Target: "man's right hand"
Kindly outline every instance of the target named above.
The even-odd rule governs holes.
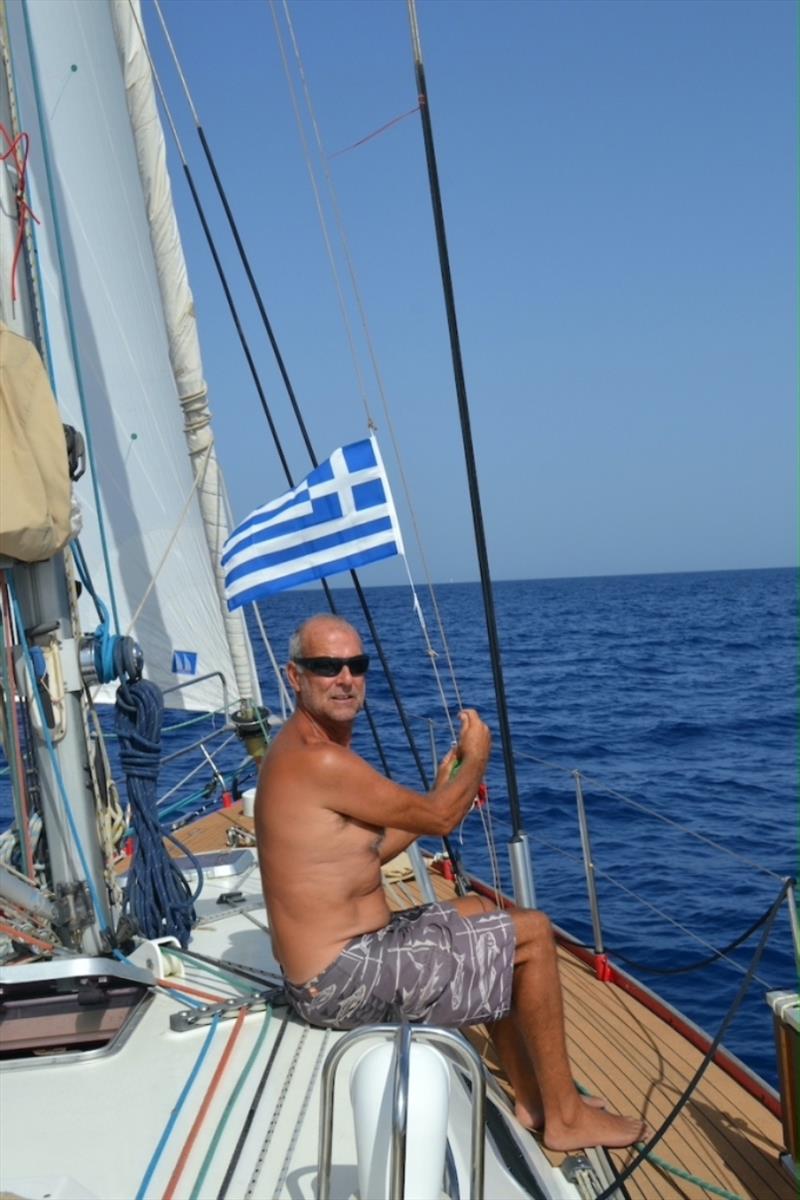
[[[491,734],[488,728],[474,709],[465,709],[459,715],[461,726],[459,741],[455,751],[459,761],[466,757],[483,759],[484,764],[488,761],[491,745]]]
[[[466,709],[459,713],[461,725],[458,742],[445,756],[440,763],[436,774],[435,789],[441,786],[453,777],[454,770],[461,766],[462,761],[467,760],[471,768],[478,768],[481,777],[488,759],[491,743],[490,731],[474,709]]]

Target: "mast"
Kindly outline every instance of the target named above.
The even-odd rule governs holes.
[[[234,668],[238,697],[260,703],[260,691],[242,610],[229,613],[224,594],[224,574],[220,563],[223,544],[230,532],[224,500],[222,476],[217,463],[192,294],[172,200],[164,139],[156,104],[149,58],[143,42],[144,35],[139,0],[111,0],[111,17],[125,84],[125,91],[149,225],[168,340],[169,354],[184,420],[184,431],[197,487],[198,500],[222,616]]]
[[[60,672],[64,681],[60,732],[48,730],[46,720],[33,718],[31,731],[48,853],[48,879],[56,898],[50,916],[76,948],[93,955],[105,950],[112,923],[111,903],[104,876],[105,864],[97,830],[97,803],[93,788],[94,772],[83,708],[80,650],[81,635],[74,587],[63,549],[45,561],[27,564],[0,557],[0,566],[8,571],[14,588],[9,590],[8,616],[14,619],[21,639],[60,660]],[[44,360],[39,283],[29,230],[24,240],[16,274],[16,298],[7,268],[12,256],[1,254],[0,317],[12,330],[37,345]],[[16,139],[20,129],[5,0],[0,0],[0,35],[3,43],[0,118]],[[27,651],[15,657],[14,670],[30,711],[42,713]],[[4,172],[0,187],[3,215],[16,212],[9,180]],[[8,245],[16,221],[1,219],[0,248]],[[37,69],[30,44],[28,48],[32,70]],[[25,831],[19,828],[20,841],[24,845]],[[41,366],[42,388],[47,373]]]
[[[535,906],[532,871],[527,836],[523,830],[501,658],[471,427],[444,218],[415,0],[407,0],[411,31],[415,70],[440,268],[442,280],[469,491],[496,701],[512,825],[510,848],[515,899],[526,908]]]

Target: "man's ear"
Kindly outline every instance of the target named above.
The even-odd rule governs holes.
[[[291,686],[296,692],[299,691],[300,683],[300,673],[297,666],[293,661],[289,661],[286,665],[285,670],[287,678]]]

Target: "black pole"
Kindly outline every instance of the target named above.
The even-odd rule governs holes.
[[[196,120],[196,129],[244,269],[301,434],[313,467],[318,466],[318,461],[259,289],[254,275],[212,153],[200,123]],[[429,791],[430,783],[380,638],[357,573],[351,569],[350,575],[380,661],[423,787]],[[445,849],[452,862],[460,892],[464,892],[466,882],[456,854],[448,839],[443,838]],[[391,776],[372,718],[368,713],[368,718],[387,777]],[[336,612],[328,587],[324,584],[327,598],[332,610]],[[294,486],[289,477],[289,486]]]
[[[522,832],[522,822],[500,652],[478,482],[451,273],[424,69],[414,0],[408,0],[417,86],[441,274],[445,301],[458,406],[464,449],[489,646],[508,791],[513,834],[516,838]]]
[[[243,351],[287,481],[290,488],[294,486],[292,475],[261,382],[214,240],[188,164],[183,160],[183,169],[195,206]],[[365,704],[364,710],[383,769],[387,777],[391,777],[388,761],[370,708]],[[330,611],[336,615],[337,610],[330,588],[326,580],[322,580],[323,589]],[[287,376],[285,376],[293,401],[294,397]],[[280,359],[281,372],[285,375],[285,369]],[[271,327],[269,333],[272,342]]]
[[[313,468],[319,464],[259,289],[252,270],[209,145],[190,96],[183,75],[179,72],[192,112],[196,129],[255,301]],[[238,314],[190,169],[179,145],[178,147],[185,176],[225,294],[252,377],[290,488],[294,486],[292,478]],[[423,786],[427,790],[431,789],[428,778],[370,610],[356,572],[351,570],[350,575],[366,620]],[[453,866],[457,888],[460,894],[466,894],[467,882],[457,854],[446,837],[442,841]],[[368,722],[386,775],[392,777],[372,715],[365,707]],[[323,587],[331,612],[337,612],[328,583],[323,580]]]

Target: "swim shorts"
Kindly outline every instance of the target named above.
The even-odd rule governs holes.
[[[514,922],[507,913],[496,911],[465,918],[449,905],[429,904],[395,913],[385,927],[350,940],[333,964],[301,986],[286,980],[286,992],[293,1009],[312,1025],[340,1029],[404,1020],[409,1022],[454,1027],[493,1021],[509,1014],[516,938]]]

